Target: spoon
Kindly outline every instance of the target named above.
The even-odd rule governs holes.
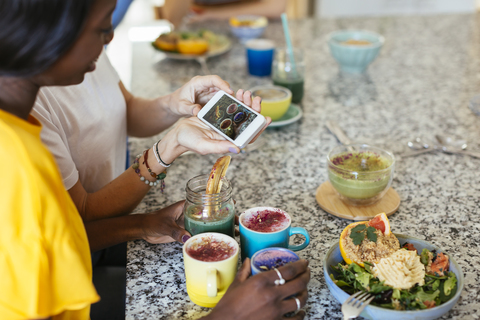
[[[436,145],[431,145],[428,143],[422,140],[422,139],[418,137],[413,141],[409,141],[407,144],[409,148],[413,150],[412,152],[406,153],[401,156],[405,157],[409,157],[431,152],[438,150],[438,149]]]
[[[444,137],[439,135],[435,135],[435,137],[440,144],[441,150],[446,153],[455,154],[463,154],[472,156],[478,158],[480,158],[480,152],[476,152],[465,150],[467,148],[467,144],[465,140],[455,140],[450,137]]]
[[[430,145],[426,142],[421,139],[422,138],[417,137],[414,141],[408,141],[408,143],[407,144],[410,149],[414,150],[418,150],[429,149],[430,147]]]
[[[444,137],[439,135],[435,135],[435,137],[438,142],[441,146],[440,146],[443,151],[448,152],[462,152],[467,148],[467,144],[465,140],[455,140],[450,137]]]

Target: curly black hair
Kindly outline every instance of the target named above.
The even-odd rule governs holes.
[[[69,49],[79,35],[90,9],[91,3],[95,0],[0,0],[0,76],[17,77],[28,77],[45,71]]]

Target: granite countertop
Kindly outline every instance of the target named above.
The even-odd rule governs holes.
[[[406,142],[417,137],[431,138],[436,134],[461,137],[469,141],[471,149],[479,150],[480,120],[468,108],[469,99],[480,91],[480,27],[477,15],[444,15],[421,17],[389,17],[375,18],[291,21],[291,32],[294,45],[304,49],[307,62],[304,99],[301,105],[305,116],[300,121],[284,127],[268,129],[263,135],[264,143],[257,150],[234,156],[227,175],[233,185],[237,213],[256,206],[275,206],[292,214],[293,225],[305,227],[311,236],[311,244],[299,254],[309,260],[312,273],[306,310],[308,319],[342,319],[340,304],[330,295],[323,276],[322,261],[327,250],[338,240],[341,230],[351,222],[326,213],[316,204],[315,191],[326,179],[326,154],[339,143],[325,127],[326,120],[335,120],[356,142],[369,142],[398,154],[406,151]],[[412,235],[440,246],[458,262],[465,274],[465,287],[457,304],[441,319],[474,319],[478,318],[480,282],[478,245],[480,238],[480,159],[437,152],[403,159],[397,162],[393,186],[402,199],[398,211],[389,218],[394,232]],[[152,245],[140,240],[128,244],[126,319],[198,319],[210,311],[192,303],[186,294],[181,245],[177,243]],[[154,52],[149,43],[134,43],[133,51],[132,93],[151,98],[172,92],[194,76],[203,74],[197,61],[160,60],[161,54]],[[375,31],[385,36],[386,42],[378,58],[363,76],[347,76],[339,74],[337,64],[330,55],[325,41],[327,33],[344,28],[357,28]],[[169,171],[165,193],[161,194],[159,189],[152,189],[135,211],[146,212],[155,210],[185,198],[185,184],[191,177],[208,172],[218,156],[189,154],[178,158]],[[272,82],[270,78],[251,77],[246,72],[245,48],[235,40],[233,48],[222,56],[208,60],[209,70],[228,81],[234,90]],[[280,22],[271,22],[263,37],[272,39],[280,46],[285,45]],[[146,139],[130,139],[130,150],[135,154],[152,145],[159,136]],[[227,24],[217,22],[200,25],[219,32],[228,33]]]

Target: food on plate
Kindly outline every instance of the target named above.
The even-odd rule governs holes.
[[[176,33],[170,32],[172,33],[168,33],[162,34],[155,40],[154,45],[158,48],[165,51],[177,51],[177,44],[179,37],[180,36]]]
[[[362,266],[364,261],[371,263],[379,262],[383,258],[388,257],[400,248],[399,241],[390,231],[390,227],[388,219],[384,212],[375,216],[372,220],[353,223],[347,226],[343,231],[340,237],[339,245],[342,256],[347,264],[354,262]]]
[[[176,52],[184,54],[200,55],[221,44],[224,40],[214,33],[208,30],[201,30],[196,32],[178,32],[174,31],[160,35],[154,42],[153,45],[160,50],[171,52]]]
[[[231,160],[231,156],[224,156],[219,158],[216,162],[212,168],[208,181],[207,180],[206,194],[216,194],[221,191],[222,183],[222,179],[225,175]]]
[[[197,38],[188,38],[186,39],[180,39],[177,44],[177,49],[180,53],[187,54],[195,54],[199,55],[204,53],[208,51],[208,43],[205,39]]]
[[[337,275],[329,275],[335,284],[349,294],[353,294],[360,291],[369,292],[375,297],[371,304],[376,306],[398,310],[415,310],[431,308],[443,304],[454,296],[457,290],[457,279],[455,273],[450,271],[449,257],[445,254],[424,248],[420,254],[413,244],[405,243],[400,246],[398,239],[390,230],[390,225],[386,216],[383,212],[369,221],[353,223],[345,228],[340,237],[339,246],[344,261],[333,267]]]
[[[240,27],[257,28],[266,26],[268,24],[268,20],[264,17],[262,16],[244,15],[240,15],[242,16],[231,17],[229,20],[230,25],[234,27]]]

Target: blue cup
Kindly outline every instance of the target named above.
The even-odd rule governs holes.
[[[247,59],[249,74],[257,76],[268,76],[271,74],[274,51],[274,45],[273,41],[265,39],[255,39],[247,41],[246,46]]]
[[[278,247],[287,248],[293,251],[298,251],[304,249],[309,244],[310,240],[308,232],[304,228],[298,227],[291,227],[291,217],[285,212],[279,209],[268,207],[256,207],[243,212],[240,216],[239,221],[241,252],[242,262],[246,257],[251,258],[258,251],[267,248]],[[279,231],[269,232],[262,232],[251,230],[245,226],[244,221],[248,221],[253,216],[257,215],[265,210],[269,210],[281,212],[288,220],[285,227]],[[289,242],[290,237],[295,234],[300,234],[305,237],[305,241],[299,245],[290,245]]]
[[[267,248],[256,252],[251,259],[251,269],[252,275],[271,270],[282,266],[286,264],[300,260],[299,256],[292,251],[288,249],[282,248]]]

